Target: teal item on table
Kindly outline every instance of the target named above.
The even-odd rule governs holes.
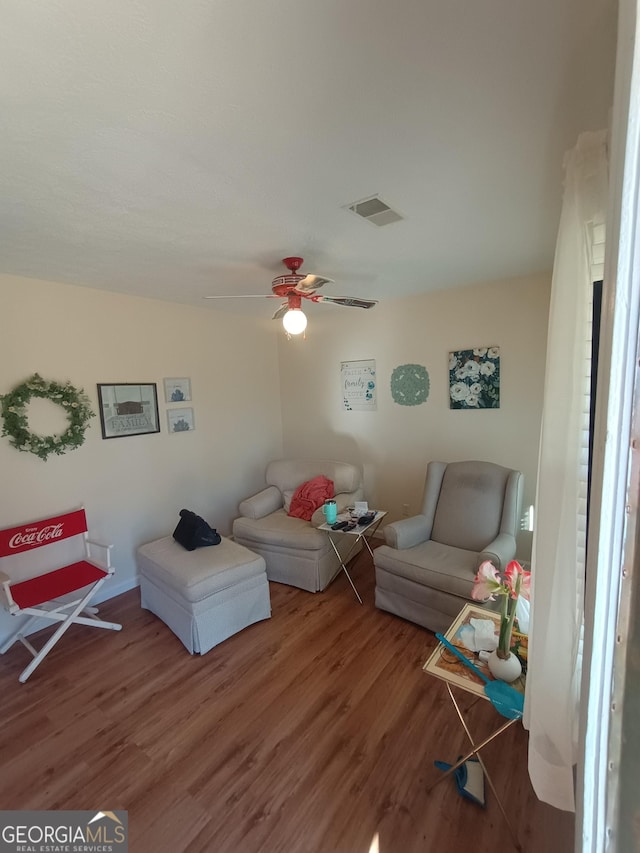
[[[326,523],[331,525],[335,523],[337,518],[337,506],[335,500],[326,500],[323,506],[323,512],[326,519]]]
[[[484,690],[485,694],[499,713],[508,719],[517,719],[523,716],[524,696],[508,684],[498,680],[492,681],[441,634],[436,632],[435,637],[467,667],[485,682]]]

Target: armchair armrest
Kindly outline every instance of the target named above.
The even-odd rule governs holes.
[[[410,548],[428,539],[430,534],[429,524],[427,518],[423,515],[418,515],[412,517],[400,520],[386,525],[384,529],[385,541],[389,546],[399,550]]]
[[[239,505],[239,509],[240,515],[247,518],[256,519],[262,518],[283,507],[283,498],[279,489],[274,486],[270,486],[255,495],[242,501]]]
[[[496,567],[499,571],[504,571],[508,562],[515,557],[516,549],[516,541],[513,535],[505,533],[500,533],[479,555],[476,568],[486,560],[490,560]]]

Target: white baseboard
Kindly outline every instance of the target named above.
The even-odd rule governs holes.
[[[94,600],[97,603],[103,602],[139,586],[139,575],[114,582],[106,582],[100,593]]]

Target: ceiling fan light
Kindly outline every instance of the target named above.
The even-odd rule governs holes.
[[[294,308],[287,311],[283,317],[283,325],[288,334],[293,335],[301,334],[306,329],[307,323],[307,317],[301,309]]]

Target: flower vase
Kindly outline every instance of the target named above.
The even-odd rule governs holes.
[[[511,651],[506,659],[498,656],[497,650],[494,650],[489,656],[487,663],[491,674],[497,679],[509,683],[514,681],[521,675],[522,667],[519,658]]]

